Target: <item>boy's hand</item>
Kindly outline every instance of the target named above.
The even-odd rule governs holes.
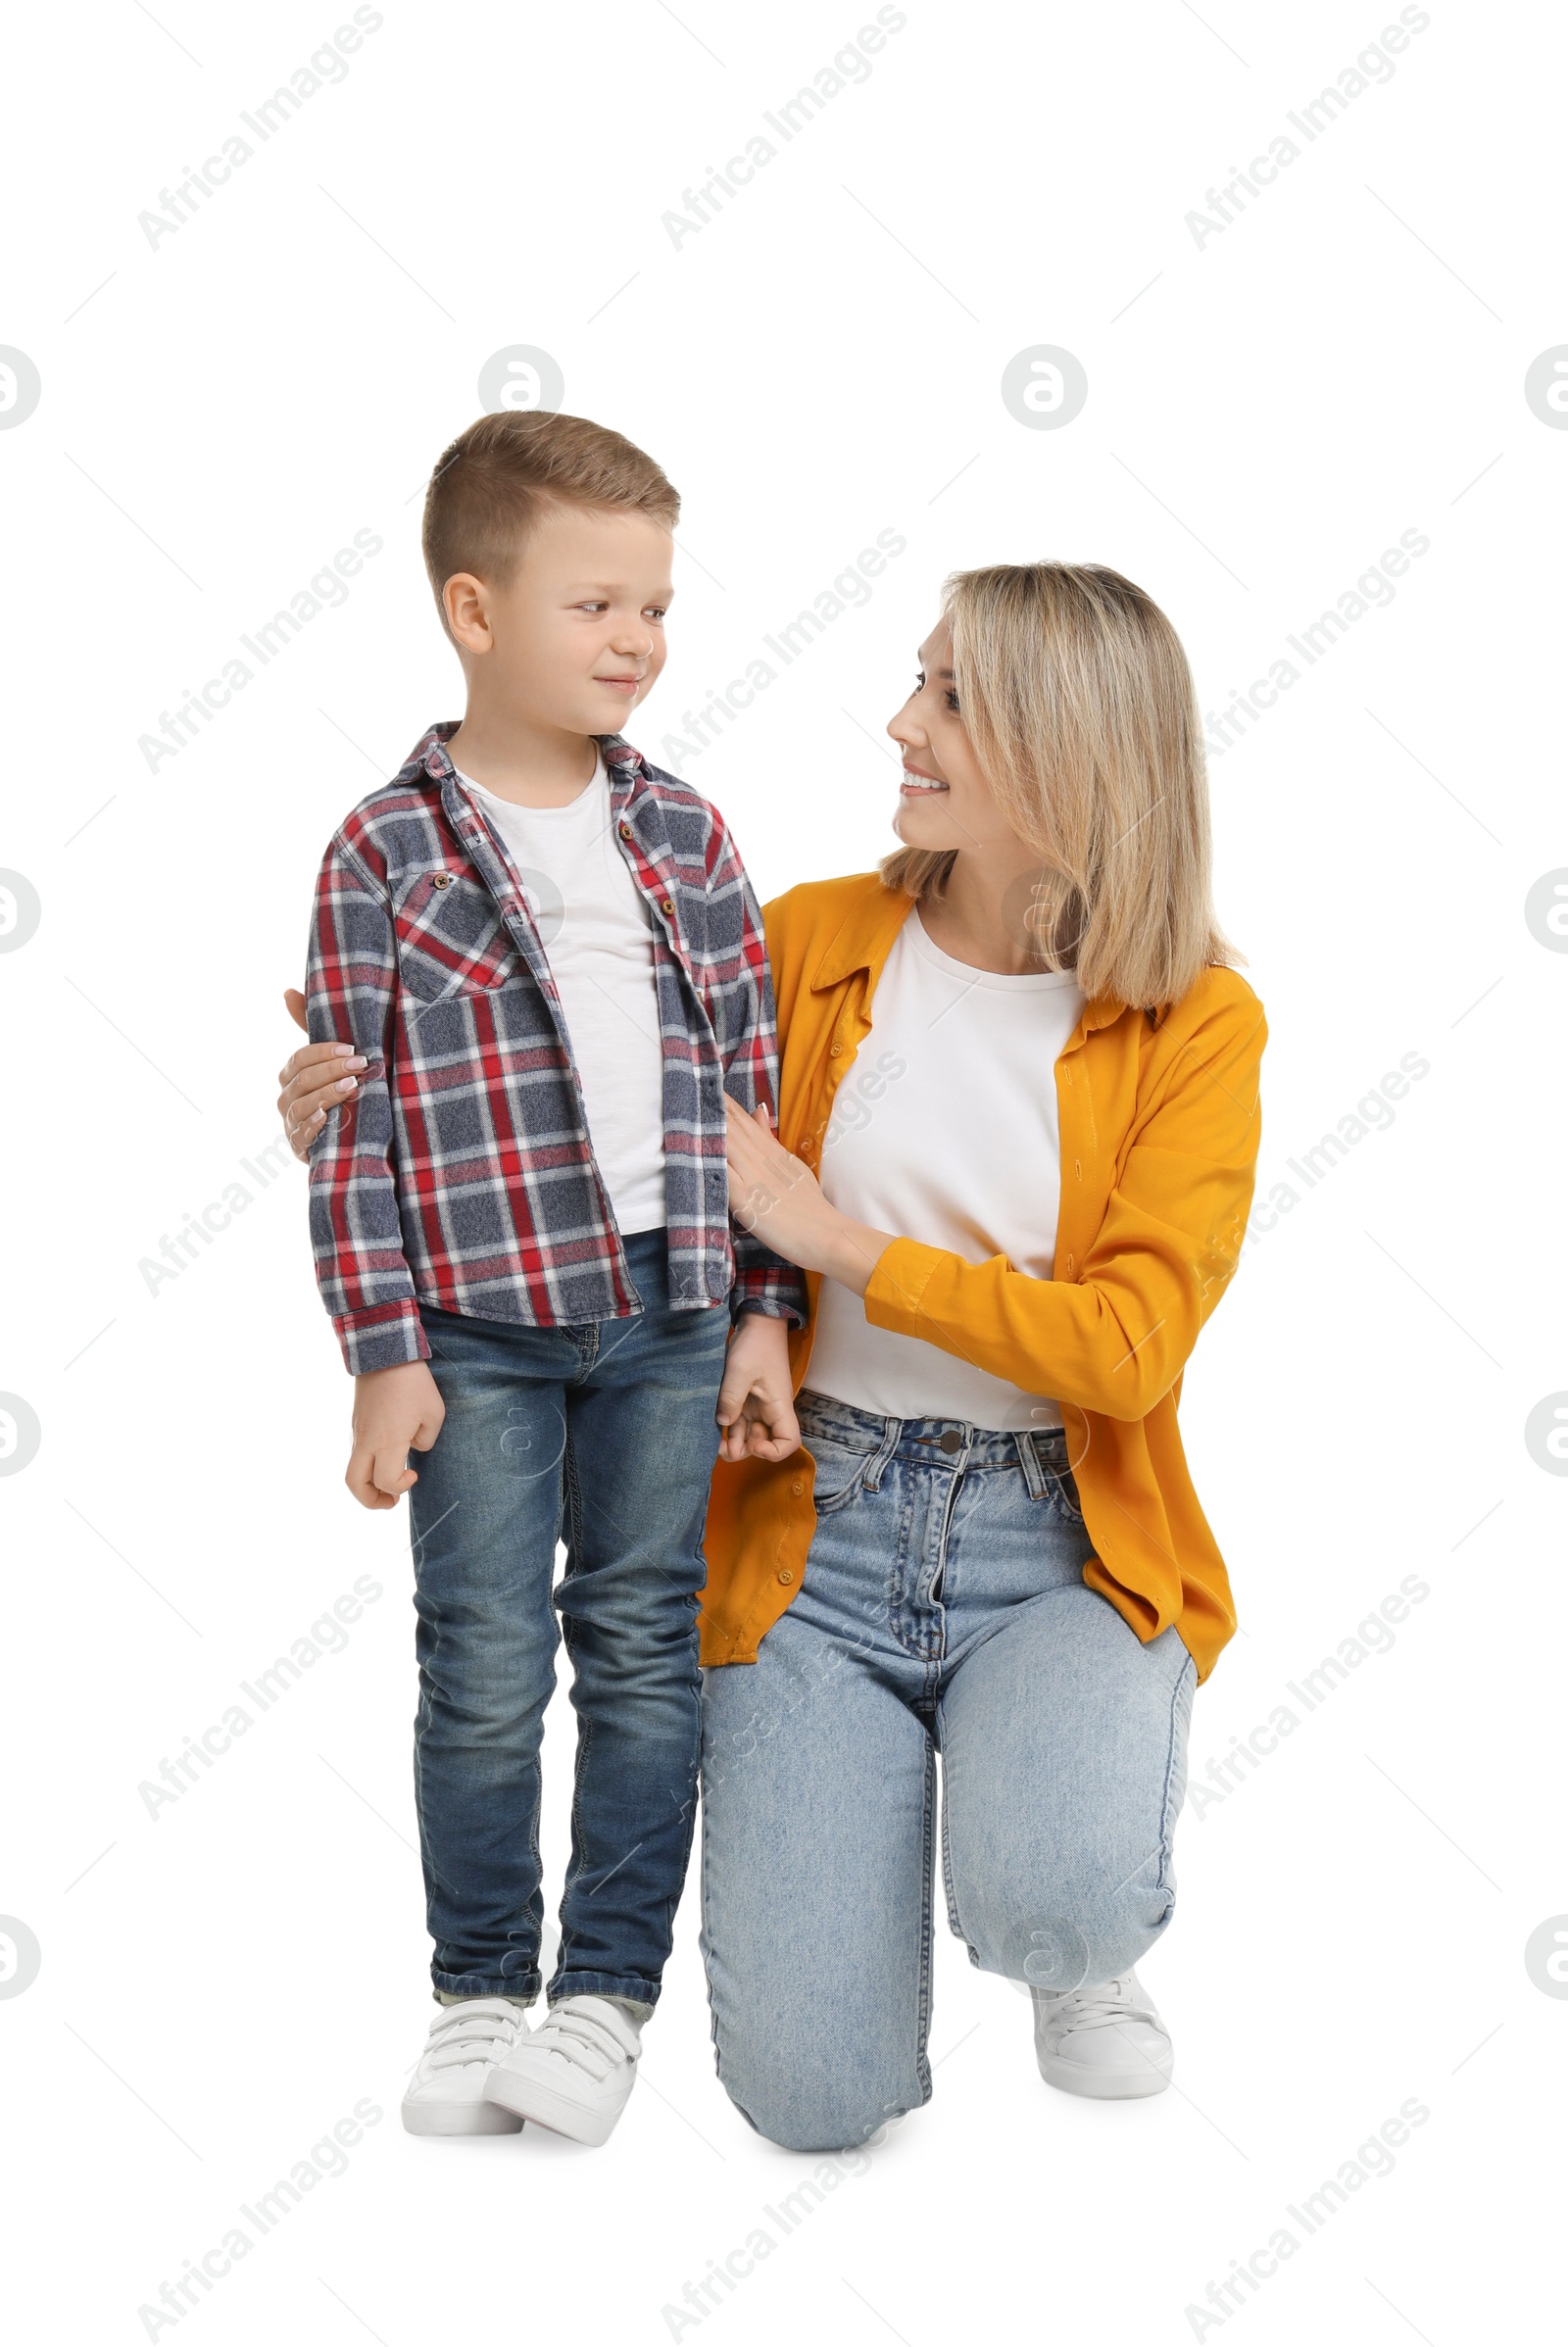
[[[785,1322],[758,1312],[744,1313],[731,1336],[715,1414],[722,1433],[718,1455],[733,1462],[752,1457],[777,1462],[791,1455],[800,1445],[800,1429],[794,1408]]]
[[[368,1065],[366,1057],[355,1052],[352,1044],[324,1043],[300,1047],[279,1071],[280,1094],[277,1105],[291,1149],[302,1161],[308,1160],[310,1147],[320,1131],[329,1109],[341,1106],[358,1088],[359,1073]],[[305,997],[296,990],[285,990],[284,1002],[297,1026],[307,1027]]]
[[[352,1494],[368,1509],[395,1507],[399,1497],[418,1480],[416,1472],[407,1464],[410,1447],[426,1452],[434,1443],[445,1418],[445,1404],[427,1364],[417,1361],[357,1376],[353,1419],[353,1448],[345,1480]]]

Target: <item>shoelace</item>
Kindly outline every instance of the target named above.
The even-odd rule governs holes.
[[[1052,2028],[1075,2030],[1088,2028],[1117,2027],[1133,2022],[1160,2027],[1155,2009],[1135,1997],[1130,1974],[1103,1984],[1055,1995],[1046,1992],[1046,2010]]]
[[[564,2006],[553,2009],[530,2041],[548,2053],[555,2053],[588,2074],[597,2082],[602,2081],[613,2068],[636,2052],[636,2044],[623,2042],[612,2026],[585,2012]]]
[[[504,1999],[486,1998],[451,2007],[431,2025],[428,2043],[417,2068],[422,2072],[499,2059],[514,2044],[526,2026],[521,2010]]]

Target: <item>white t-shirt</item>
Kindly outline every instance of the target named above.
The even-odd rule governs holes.
[[[975,1265],[1001,1253],[1018,1272],[1049,1279],[1053,1272],[1060,1190],[1059,1138],[1054,1064],[1083,1011],[1084,999],[1071,972],[1007,977],[960,964],[932,944],[915,908],[899,932],[872,999],[872,1027],[836,1095],[820,1161],[820,1183],[829,1201],[856,1220],[956,1253]],[[1016,1431],[1059,1426],[1057,1406],[920,1339],[869,1326],[860,1297],[832,1279],[823,1279],[807,1385],[864,1410],[898,1418],[946,1417],[988,1430]]]
[[[601,754],[594,776],[577,799],[559,808],[526,807],[502,799],[460,772],[459,779],[499,835],[515,868],[545,945],[581,1082],[594,1155],[623,1236],[662,1227],[666,1223],[663,1143],[662,1048],[655,980],[653,940],[641,893],[613,836],[607,768]]]

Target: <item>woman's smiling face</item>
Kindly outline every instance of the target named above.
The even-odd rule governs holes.
[[[951,630],[943,618],[921,644],[916,687],[886,728],[903,753],[904,775],[894,829],[906,847],[938,851],[970,849],[995,844],[1011,837],[983,776],[964,726],[955,686]]]

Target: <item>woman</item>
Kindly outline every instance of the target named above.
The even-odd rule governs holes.
[[[778,1137],[731,1106],[730,1170],[735,1214],[808,1274],[811,1321],[790,1341],[804,1451],[717,1463],[706,1540],[703,1933],[720,2078],[757,2128],[791,2149],[840,2149],[927,2099],[937,1755],[942,1757],[941,1844],[949,1921],[978,1966],[1031,1986],[1040,2070],[1058,2088],[1106,2098],[1152,2094],[1170,2081],[1171,2044],[1132,1968],[1168,1923],[1191,1695],[1235,1628],[1228,1580],[1183,1460],[1175,1411],[1186,1358],[1235,1265],[1252,1191],[1264,1021],[1210,912],[1206,794],[1196,697],[1178,638],[1146,594],[1108,569],[1044,563],[968,571],[952,579],[912,695],[888,728],[905,755],[895,853],[878,873],[799,886],[766,911],[783,1058]],[[320,1050],[296,1052],[281,1106],[302,1153],[322,1099]]]

